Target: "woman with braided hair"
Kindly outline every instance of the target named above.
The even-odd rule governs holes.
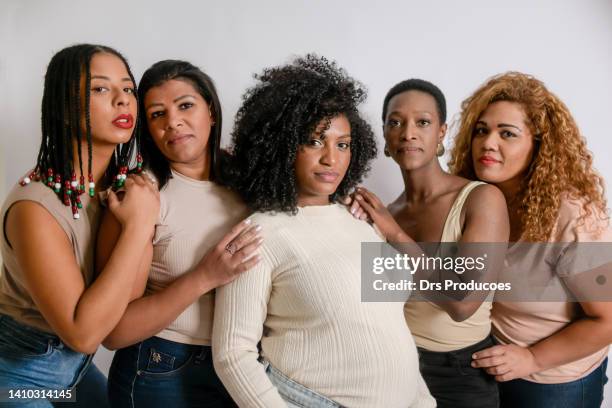
[[[47,69],[42,104],[42,140],[36,165],[8,195],[2,209],[3,232],[1,242],[3,269],[0,279],[0,387],[14,389],[66,389],[74,386],[86,370],[96,349],[118,322],[130,300],[141,256],[152,234],[155,218],[159,210],[157,187],[142,176],[126,177],[129,160],[135,152],[138,117],[134,78],[124,58],[114,49],[100,45],[80,44],[65,48],[54,55]],[[114,183],[126,187],[122,202],[111,192],[109,196],[109,209],[123,226],[123,231],[107,265],[94,281],[93,250],[99,215],[98,191]],[[31,400],[22,406],[48,407],[52,404],[47,400]]]
[[[283,66],[266,69],[257,79],[257,84],[247,91],[236,118],[233,139],[235,165],[231,184],[255,213],[251,218],[262,227],[261,263],[217,291],[213,337],[213,355],[216,370],[230,394],[241,407],[410,407],[436,406],[419,372],[416,348],[404,319],[402,303],[369,303],[361,301],[361,242],[382,242],[371,225],[354,218],[338,201],[358,183],[369,169],[369,161],[376,156],[376,144],[372,130],[357,111],[366,96],[364,88],[335,64],[323,58],[309,55]]]
[[[461,120],[450,164],[451,170],[461,176],[494,184],[503,192],[509,209],[510,227],[510,241],[532,245],[510,245],[506,258],[507,265],[518,265],[527,258],[524,248],[537,247],[535,243],[557,243],[573,249],[586,242],[611,242],[612,236],[607,215],[603,180],[593,169],[591,155],[574,119],[565,104],[540,81],[531,76],[516,72],[511,72],[491,78],[462,103]],[[577,268],[577,252],[571,250],[558,254],[549,249],[538,256],[547,261],[522,267],[532,275],[536,272],[559,278],[571,293],[582,293],[579,304],[562,301],[494,301],[491,315],[493,335],[500,344],[475,353],[472,366],[484,368],[499,381],[501,407],[561,407],[592,408],[601,406],[605,384],[608,346],[612,341],[612,303],[597,301],[590,296]]]

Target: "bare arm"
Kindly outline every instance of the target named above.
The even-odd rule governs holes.
[[[110,210],[104,210],[98,232],[96,243],[96,250],[95,269],[97,275],[101,273],[113,252],[119,240],[122,230],[122,226]],[[151,242],[152,238],[150,236],[140,260],[135,281],[133,285],[130,297],[130,301],[139,298],[143,295],[145,290],[152,258],[153,247]]]
[[[80,268],[75,259],[70,241],[58,223],[44,207],[31,201],[21,201],[13,205],[6,217],[5,231],[24,275],[24,281],[29,293],[43,316],[57,335],[75,351],[92,354],[119,320],[127,304],[136,275],[133,271],[137,269],[141,257],[133,255],[143,253],[154,222],[153,214],[158,212],[158,198],[154,190],[143,181],[127,180],[126,185],[126,199],[120,204],[112,194],[112,209],[126,221],[117,245],[103,271],[90,287],[86,287]]]
[[[518,378],[522,378],[534,373],[569,363],[588,356],[608,346],[612,341],[612,302],[581,302],[580,304],[585,314],[584,317],[571,323],[561,330],[531,346],[526,348],[511,344],[494,346],[476,353],[473,363],[473,367],[482,367],[498,381],[507,381]]]
[[[112,349],[122,348],[157,334],[175,320],[187,307],[193,303],[202,295],[217,287],[232,281],[241,273],[253,267],[258,261],[258,256],[250,257],[261,243],[258,226],[250,226],[250,220],[246,220],[235,226],[216,246],[212,248],[192,270],[182,275],[161,291],[135,300],[130,303],[119,323],[107,337],[104,342],[105,347]],[[236,246],[236,252],[232,255],[225,248],[231,242]]]
[[[506,204],[503,195],[496,187],[489,185],[482,185],[475,188],[469,195],[465,205],[465,215],[464,230],[459,243],[467,244],[474,243],[506,243],[509,236],[509,224]],[[420,257],[421,250],[416,247],[415,242],[398,224],[388,210],[376,196],[364,188],[359,188],[356,195],[357,203],[374,223],[389,242],[403,243],[409,245],[396,245],[397,249],[403,252],[415,251],[413,257]],[[461,321],[470,317],[482,303],[487,294],[480,292],[473,292],[461,297],[462,301],[440,300],[444,296],[435,296],[431,300],[446,311],[454,320]],[[501,245],[491,249],[495,256],[488,256],[486,281],[494,279],[491,274],[502,267],[504,255],[500,250]],[[467,274],[460,276],[451,272],[451,277],[458,279],[468,278]],[[474,249],[468,245],[459,246],[459,251]],[[418,272],[414,279],[420,279]],[[457,256],[466,256],[460,252]]]

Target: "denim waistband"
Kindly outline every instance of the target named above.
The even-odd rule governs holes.
[[[260,361],[264,366],[266,373],[277,389],[282,398],[290,403],[303,408],[342,408],[342,406],[334,401],[296,382],[271,365],[268,360],[262,357]]]
[[[431,351],[418,347],[419,358],[432,363],[442,363],[458,361],[467,361],[471,362],[472,358],[472,354],[476,352],[492,346],[496,344],[490,335],[484,339],[477,343],[461,349],[444,352]]]

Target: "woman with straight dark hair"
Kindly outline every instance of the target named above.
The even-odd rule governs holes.
[[[209,76],[187,61],[165,60],[155,64],[145,72],[140,83],[140,106],[146,121],[142,136],[143,158],[159,183],[161,204],[153,236],[142,256],[139,283],[133,288],[135,296],[145,295],[130,303],[122,319],[103,344],[111,349],[117,349],[109,374],[109,393],[112,405],[118,407],[222,407],[234,405],[214,371],[210,348],[214,301],[214,289],[231,281],[240,273],[255,265],[259,258],[250,256],[259,244],[258,227],[241,221],[247,214],[246,208],[238,197],[222,185],[221,162],[224,153],[220,150],[221,124],[221,106],[213,83]],[[107,213],[100,228],[98,244],[98,266],[104,265],[122,229],[111,213]]]
[[[126,177],[129,160],[135,150],[138,118],[135,82],[125,59],[114,49],[100,45],[80,44],[65,48],[54,55],[47,69],[42,104],[42,141],[35,166],[7,196],[2,209],[3,232],[0,238],[3,264],[0,280],[0,388],[13,390],[1,398],[12,398],[27,407],[51,407],[50,397],[68,398],[67,390],[76,385],[87,370],[98,346],[119,321],[129,301],[137,274],[139,258],[132,254],[143,252],[151,235],[159,205],[157,188],[142,176]],[[122,228],[115,247],[108,255],[109,261],[94,280],[94,242],[100,214],[97,191],[110,186],[114,180],[125,187],[124,199],[120,202],[112,191],[109,195],[108,208]],[[88,406],[95,406],[100,401],[91,401]]]

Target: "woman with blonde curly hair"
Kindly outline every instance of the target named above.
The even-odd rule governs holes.
[[[612,241],[606,209],[603,180],[592,167],[592,158],[573,118],[565,104],[538,80],[522,73],[510,72],[492,78],[463,102],[460,123],[450,163],[452,172],[461,176],[494,184],[504,193],[508,206],[511,226],[510,241],[570,243]],[[612,303],[589,301],[576,302],[495,302],[492,311],[493,333],[500,344],[474,354],[473,367],[483,367],[500,382],[501,407],[599,407],[603,399],[603,386],[607,380],[606,373],[608,345],[612,342]],[[571,290],[575,270],[561,272],[563,254],[557,261],[546,265],[552,276],[557,276]],[[522,261],[515,244],[507,252],[507,264]]]

